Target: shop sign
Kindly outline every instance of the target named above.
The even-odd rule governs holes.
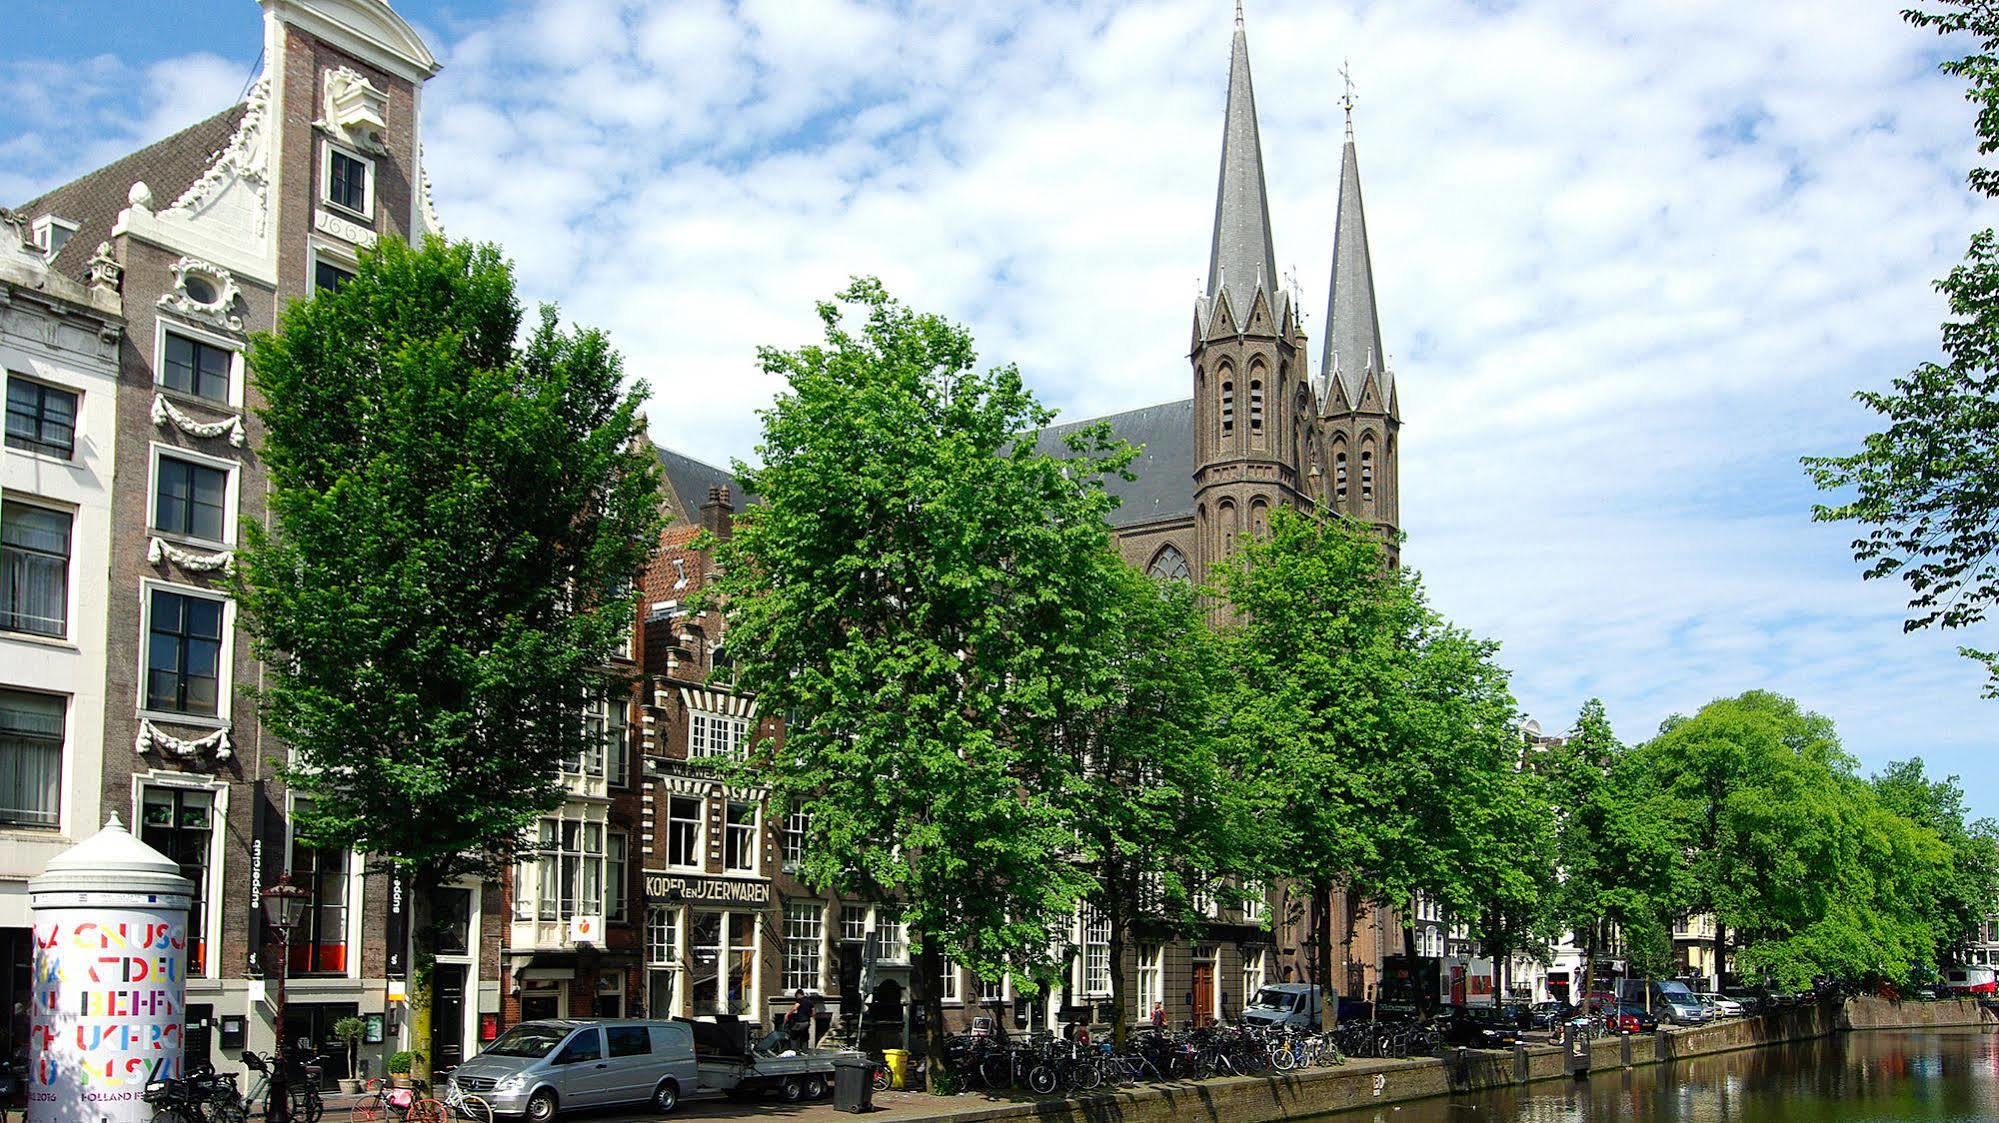
[[[771,884],[765,880],[737,879],[647,872],[644,879],[645,893],[649,900],[730,905],[768,905],[771,900]]]

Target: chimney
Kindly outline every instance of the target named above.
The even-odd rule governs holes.
[[[708,499],[700,506],[702,528],[720,540],[726,540],[731,536],[734,509],[731,498],[731,489],[727,484],[709,487]]]

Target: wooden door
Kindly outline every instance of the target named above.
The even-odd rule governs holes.
[[[1214,1021],[1215,965],[1212,961],[1192,963],[1192,1000],[1193,1020],[1195,1025],[1205,1025]]]

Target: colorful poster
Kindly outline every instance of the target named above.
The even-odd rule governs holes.
[[[148,1081],[182,1075],[187,913],[139,908],[71,907],[38,911],[34,924],[35,952],[28,1080],[28,1123],[148,1123],[155,1113],[141,1098]]]

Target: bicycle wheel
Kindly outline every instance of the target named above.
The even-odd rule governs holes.
[[[1077,1062],[1072,1077],[1073,1085],[1082,1091],[1093,1091],[1102,1085],[1104,1077],[1101,1065],[1092,1057],[1084,1057]]]
[[[997,1090],[1004,1090],[1012,1085],[1012,1062],[1010,1056],[1002,1052],[986,1056],[980,1062],[977,1069],[980,1079],[987,1088]]]
[[[351,1108],[351,1123],[380,1123],[383,1118],[383,1104],[375,1089],[371,1089],[369,1094]]]
[[[456,1105],[456,1111],[463,1118],[473,1123],[494,1123],[494,1113],[490,1104],[478,1095],[461,1095]]]
[[[320,1123],[324,1113],[324,1101],[317,1087],[308,1084],[291,1086],[286,1092],[293,1123]]]
[[[442,1103],[433,1098],[425,1097],[413,1102],[405,1118],[405,1123],[446,1123],[446,1112]]]
[[[1040,1095],[1052,1094],[1057,1088],[1060,1082],[1060,1077],[1052,1065],[1041,1062],[1028,1071],[1027,1082],[1030,1089]]]

